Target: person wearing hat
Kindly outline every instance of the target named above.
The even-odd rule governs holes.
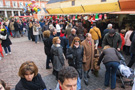
[[[105,45],[109,45],[109,46],[113,47],[119,51],[120,51],[121,46],[122,42],[119,32],[118,34],[114,29],[110,29],[109,31],[110,32],[106,34],[103,39],[102,43],[102,47],[103,49]]]

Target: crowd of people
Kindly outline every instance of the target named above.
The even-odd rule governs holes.
[[[53,70],[52,74],[56,76],[56,80],[58,80],[58,84],[56,88],[56,90],[81,90],[81,79],[84,78],[84,83],[88,86],[88,80],[90,77],[89,72],[91,71],[97,78],[100,67],[101,60],[102,61],[106,68],[105,79],[104,84],[105,86],[109,86],[109,81],[111,77],[111,88],[112,90],[116,88],[116,73],[118,68],[120,64],[120,60],[124,60],[122,56],[122,54],[131,55],[131,59],[128,64],[128,68],[129,66],[131,68],[135,61],[135,36],[134,27],[131,26],[128,31],[124,30],[116,30],[110,22],[105,23],[92,23],[87,20],[80,19],[76,21],[71,19],[72,20],[66,19],[60,20],[42,19],[38,21],[34,19],[15,19],[13,18],[5,21],[3,20],[0,21],[1,28],[0,35],[3,35],[3,37],[0,37],[1,41],[2,41],[1,44],[4,49],[5,53],[5,55],[7,55],[8,51],[10,55],[11,54],[11,50],[10,45],[12,44],[9,38],[10,35],[14,38],[18,37],[19,38],[22,36],[26,35],[28,38],[28,40],[33,40],[36,44],[40,41],[44,43],[44,47],[45,55],[47,56],[46,61],[46,69],[50,69],[53,68]],[[43,81],[40,74],[38,73],[38,69],[34,63],[35,62],[29,61],[22,64],[18,73],[21,79],[20,80],[16,86],[15,90],[42,90],[46,89],[45,83]],[[68,63],[69,67],[64,67],[65,65],[65,60],[68,60]],[[50,62],[51,62],[53,67],[49,66]],[[84,77],[82,75],[84,72]],[[99,53],[101,50],[101,54]]]

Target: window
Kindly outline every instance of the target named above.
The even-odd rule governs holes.
[[[106,0],[101,0],[101,2],[106,2]]]
[[[0,7],[3,7],[3,1],[0,1]]]
[[[72,6],[74,6],[75,5],[75,1],[72,1]]]

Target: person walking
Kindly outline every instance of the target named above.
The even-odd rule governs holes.
[[[86,34],[86,38],[83,42],[82,40],[82,43],[81,43],[84,49],[83,56],[83,63],[84,77],[84,81],[87,86],[88,84],[88,79],[90,76],[89,75],[89,71],[92,70],[93,70],[94,63],[93,59],[94,61],[94,40],[92,38],[91,34],[89,33]]]

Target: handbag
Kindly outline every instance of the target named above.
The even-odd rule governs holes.
[[[5,36],[0,34],[0,39],[5,40],[7,39],[7,33]]]

